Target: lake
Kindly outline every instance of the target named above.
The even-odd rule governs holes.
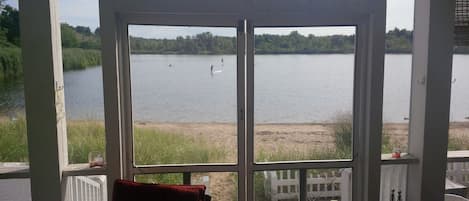
[[[134,120],[141,121],[176,122],[233,122],[236,118],[236,57],[232,55],[131,55],[131,66],[133,114]],[[328,122],[334,120],[338,115],[350,113],[352,109],[354,56],[350,54],[330,54],[326,55],[255,55],[255,122],[260,123]],[[103,119],[102,73],[100,66],[84,70],[64,72],[66,109],[68,119]],[[411,55],[386,55],[383,117],[385,122],[405,122],[404,117],[408,117],[410,95]],[[452,101],[451,120],[460,121],[469,116],[469,55],[455,55],[453,65]],[[0,108],[4,114],[11,116],[24,107],[22,83],[2,83],[0,87]]]

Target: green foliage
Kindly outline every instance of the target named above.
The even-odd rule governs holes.
[[[201,163],[218,162],[222,160],[227,154],[224,150],[215,146],[204,139],[200,138],[186,136],[176,133],[170,133],[153,129],[136,128],[134,131],[134,136],[135,162],[140,165],[165,164],[186,163],[184,164],[195,163]]]
[[[75,70],[84,69],[88,67],[100,65],[101,63],[101,54],[99,50],[84,49],[76,48],[70,48],[68,49],[63,49],[63,64],[64,70]]]
[[[236,41],[234,37],[229,37],[213,36],[210,32],[206,32],[192,36],[187,36],[184,38],[180,36],[174,40],[166,39],[148,39],[136,37],[131,37],[130,42],[132,53],[141,54],[234,54],[236,51]]]
[[[68,148],[68,157],[70,163],[88,163],[88,154],[93,151],[96,151],[101,153],[105,153],[105,132],[104,127],[101,123],[84,121],[85,122],[68,122],[67,128]]]
[[[352,114],[348,113],[343,114],[339,114],[336,119],[333,125],[333,129],[336,148],[338,153],[343,154],[346,158],[350,158],[353,144],[353,125],[352,121],[353,119]],[[390,136],[383,127],[382,136],[382,153],[391,153],[394,145],[390,143]]]
[[[61,28],[62,46],[65,48],[71,48],[94,49],[100,49],[100,39],[98,34],[92,33],[89,27],[79,26],[74,27],[65,23],[63,23],[62,25],[61,23]]]
[[[395,28],[394,30],[389,31],[386,35],[386,52],[391,53],[411,53],[412,51],[412,45],[413,33],[412,31],[408,31],[405,29],[400,30],[400,29]]]
[[[333,129],[336,147],[338,151],[345,153],[349,153],[351,154],[352,149],[353,131],[352,122],[353,118],[351,113],[346,113],[348,114],[340,114],[337,116],[335,121],[333,125]]]
[[[469,139],[466,138],[462,136],[460,136],[452,135],[450,132],[448,146],[448,151],[466,150],[469,150]]]
[[[162,174],[153,174],[139,175],[135,176],[135,180],[138,182],[148,183],[152,183],[171,184],[183,184],[183,175],[180,173],[166,173]]]
[[[23,72],[21,54],[21,52],[19,48],[4,48],[0,47],[0,80],[3,79],[15,79],[21,76]]]
[[[271,199],[270,195],[272,194],[265,191],[269,190],[271,189],[266,189],[265,186],[266,179],[264,176],[264,172],[255,172],[254,175],[254,193],[255,199],[253,200],[260,201],[270,201]]]
[[[20,34],[19,25],[19,14],[18,10],[8,5],[6,5],[3,9],[0,15],[0,29],[4,32],[8,42],[15,45],[15,46],[19,46],[20,45],[19,32]]]
[[[0,162],[28,162],[27,141],[26,122],[24,116],[15,120],[0,120]]]
[[[61,24],[61,32],[62,46],[66,48],[73,48],[78,46],[78,40],[76,31],[70,25],[66,24]]]
[[[0,47],[9,47],[13,46],[8,42],[6,35],[6,32],[2,29],[0,27]]]

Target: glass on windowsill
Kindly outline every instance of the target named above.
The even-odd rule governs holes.
[[[105,163],[104,156],[101,152],[94,151],[89,153],[88,160],[90,167],[90,168],[99,167],[104,167]]]
[[[392,158],[396,159],[401,158],[401,152],[400,148],[394,148],[392,152]]]

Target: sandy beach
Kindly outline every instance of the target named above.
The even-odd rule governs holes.
[[[314,148],[322,149],[335,147],[335,140],[333,136],[334,128],[334,124],[314,124],[300,123],[298,124],[259,124],[255,126],[255,149],[261,149],[267,152],[273,152],[287,149],[302,150]],[[135,127],[157,129],[163,131],[185,135],[189,137],[195,137],[204,139],[216,146],[228,151],[227,162],[236,162],[237,148],[237,129],[235,124],[221,123],[151,123],[139,122],[135,124]],[[210,173],[202,175],[209,175],[210,178],[208,186],[214,201],[221,200],[228,200],[228,194],[232,196],[236,189],[232,173]],[[407,148],[408,134],[408,123],[386,123],[383,127],[384,132],[389,138],[391,145],[400,147],[404,152]],[[469,145],[469,122],[456,122],[450,125],[450,137],[465,141]],[[193,177],[198,178],[197,174]]]

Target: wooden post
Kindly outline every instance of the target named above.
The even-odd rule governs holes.
[[[32,200],[37,201],[59,201],[63,199],[64,193],[62,189],[62,169],[68,163],[67,158],[67,142],[65,116],[62,59],[61,39],[57,8],[58,0],[20,0],[19,4],[20,10],[20,20],[22,55],[24,71],[26,112],[28,136],[28,142],[30,166]]]
[[[408,200],[417,201],[439,201],[444,200],[448,137],[451,86],[454,12],[455,0],[415,0],[415,15],[412,74],[409,149],[409,153],[419,158],[419,164],[409,164],[408,181]]]

